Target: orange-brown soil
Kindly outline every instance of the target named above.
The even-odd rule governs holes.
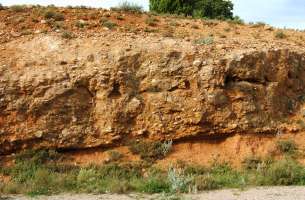
[[[148,140],[153,141],[174,140],[174,147],[172,153],[158,164],[164,165],[180,160],[209,165],[214,160],[231,162],[235,166],[239,166],[246,157],[275,155],[279,156],[275,149],[276,142],[282,137],[295,140],[300,150],[304,150],[305,142],[304,102],[305,84],[305,63],[304,32],[291,30],[279,30],[263,24],[246,25],[229,22],[213,20],[190,19],[172,16],[156,16],[149,13],[138,14],[98,9],[78,9],[29,7],[18,11],[11,9],[0,10],[0,154],[6,155],[29,149],[57,149],[67,151],[76,150],[67,154],[74,158],[76,164],[100,163],[108,159],[107,151],[113,147],[124,154],[126,160],[138,160],[139,158],[131,154],[125,145],[131,140]],[[45,11],[49,10],[64,15],[64,20],[45,19]],[[107,20],[117,24],[111,29],[101,24]],[[147,22],[148,18],[154,18],[153,24]],[[67,34],[73,37],[67,40]],[[282,39],[277,35],[282,32]]]

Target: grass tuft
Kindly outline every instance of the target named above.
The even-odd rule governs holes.
[[[276,143],[276,145],[277,149],[282,153],[287,154],[291,154],[289,155],[295,154],[298,148],[297,147],[296,143],[292,140],[281,140]]]

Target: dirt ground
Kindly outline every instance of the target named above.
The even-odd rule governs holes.
[[[33,199],[40,200],[125,200],[140,199],[161,200],[174,199],[197,200],[305,200],[305,187],[266,187],[262,188],[254,188],[243,190],[226,190],[212,191],[198,194],[184,195],[177,195],[173,198],[175,196],[153,195],[134,194],[124,195],[114,195],[110,194],[100,195],[76,194],[64,194],[52,196],[48,196],[36,197]],[[19,196],[11,196],[9,197],[2,197],[3,200],[29,200],[34,198],[29,197]]]

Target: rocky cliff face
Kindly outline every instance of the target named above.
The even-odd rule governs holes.
[[[143,37],[133,34],[113,33],[94,37],[65,40],[55,34],[39,35],[18,39],[1,45],[0,68],[0,154],[8,154],[22,149],[35,148],[77,149],[111,145],[138,138],[147,138],[153,140],[174,140],[192,137],[224,137],[234,134],[280,134],[286,132],[299,131],[302,127],[292,125],[295,116],[302,115],[303,103],[305,91],[305,54],[300,48],[294,47],[273,46],[261,48],[253,43],[242,50],[238,48],[229,48],[224,45],[199,46],[181,39],[163,38],[152,36]]]

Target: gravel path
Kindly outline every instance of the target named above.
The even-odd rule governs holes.
[[[207,192],[198,194],[190,195],[186,195],[180,199],[187,200],[305,200],[305,187],[266,187],[264,188],[254,188],[243,191],[239,190],[224,190]],[[151,195],[153,196],[137,194],[123,195],[95,195],[79,194],[75,195],[69,194],[63,194],[63,195],[36,197],[35,200],[131,200],[135,199],[139,200],[143,199],[156,200],[169,200],[172,198],[162,198],[162,195]],[[1,198],[7,200],[30,200],[34,198],[20,196],[10,196],[12,197]]]

